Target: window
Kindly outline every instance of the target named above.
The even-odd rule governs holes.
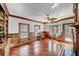
[[[34,29],[35,37],[36,37],[40,29],[40,26],[38,25],[34,25]]]
[[[73,39],[72,27],[70,26],[73,24],[64,24],[64,28],[65,40],[69,41],[73,41],[70,39]]]
[[[21,40],[22,39],[27,39],[29,35],[29,24],[25,24],[21,23],[19,25],[19,31]]]
[[[53,32],[53,26],[49,26],[49,32],[52,36]]]
[[[49,30],[50,34],[56,35],[60,35],[61,31],[61,26],[59,25],[51,25],[50,27],[49,25]]]

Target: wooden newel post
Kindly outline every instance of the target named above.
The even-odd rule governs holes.
[[[76,38],[75,41],[76,39],[75,46],[75,55],[78,56],[79,56],[79,26],[78,13],[78,3],[75,3],[73,7],[74,7],[74,19],[75,23],[74,21],[74,27],[76,32],[75,36],[76,34]]]
[[[74,27],[76,28],[76,41],[75,48],[75,52],[76,56],[79,56],[79,25],[75,25]]]

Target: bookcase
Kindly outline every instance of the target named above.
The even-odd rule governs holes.
[[[5,46],[6,37],[1,37],[8,34],[8,17],[5,12],[5,11],[0,3],[0,40],[3,39],[3,41],[4,42],[0,43],[0,55],[4,55],[5,53],[4,54]]]

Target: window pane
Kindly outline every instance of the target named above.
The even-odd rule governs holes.
[[[23,24],[20,24],[20,28],[21,30],[19,31],[28,31],[28,25],[24,24],[26,25]]]
[[[35,25],[34,28],[35,36],[37,36],[39,29],[40,31],[40,26],[39,25]]]
[[[23,32],[25,33],[20,33],[20,38],[28,38],[28,33],[27,33]]]

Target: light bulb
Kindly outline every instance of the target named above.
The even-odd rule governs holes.
[[[56,7],[57,5],[58,7],[58,4],[54,4],[53,6],[52,4],[52,8]]]

